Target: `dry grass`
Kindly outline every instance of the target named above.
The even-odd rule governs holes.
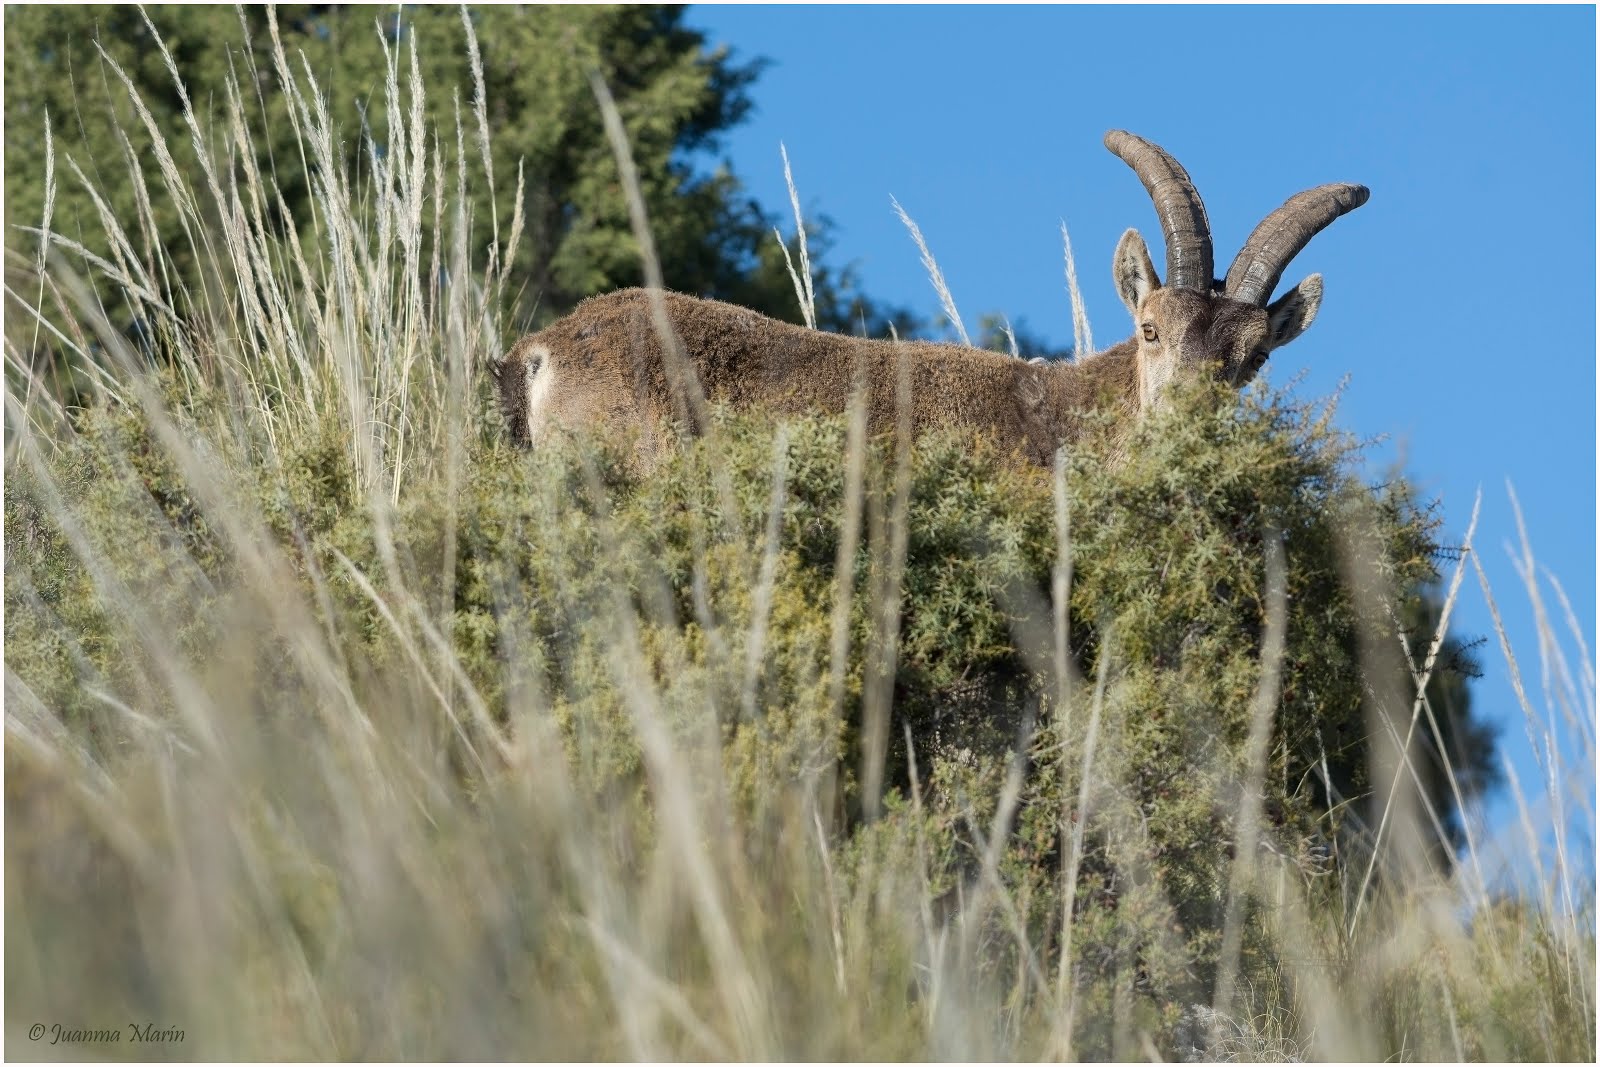
[[[910,233],[921,255],[922,261],[939,298],[943,312],[955,330],[962,345],[970,345],[971,341],[958,312],[957,307],[934,257],[919,227],[899,203],[891,197],[892,204],[897,214]]]

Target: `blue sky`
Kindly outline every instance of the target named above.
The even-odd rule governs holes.
[[[1506,481],[1516,486],[1537,560],[1563,582],[1591,651],[1595,646],[1596,387],[1595,370],[1595,17],[1594,8],[796,7],[694,6],[686,21],[742,56],[774,60],[754,86],[755,114],[726,139],[723,154],[763,205],[787,211],[778,143],[786,142],[806,213],[829,215],[837,225],[834,262],[856,261],[867,293],[933,317],[939,306],[889,196],[896,196],[925,234],[970,330],[984,312],[1001,312],[1060,346],[1072,341],[1058,221],[1067,221],[1097,345],[1126,338],[1132,325],[1110,283],[1110,253],[1124,228],[1138,226],[1161,265],[1160,225],[1136,177],[1100,144],[1107,128],[1128,128],[1170,149],[1197,182],[1211,220],[1222,270],[1252,227],[1292,193],[1328,181],[1357,181],[1372,188],[1371,202],[1321,233],[1288,269],[1279,291],[1315,271],[1326,277],[1324,306],[1311,331],[1268,361],[1271,381],[1299,380],[1302,395],[1327,396],[1348,376],[1340,421],[1362,437],[1385,435],[1374,464],[1398,460],[1443,507],[1446,539],[1460,542],[1479,486],[1485,495],[1476,542],[1536,710],[1544,711],[1534,614],[1504,547],[1517,537]],[[1502,724],[1503,745],[1530,794],[1539,774],[1482,593],[1470,569],[1455,619],[1459,633],[1489,637],[1476,705]],[[1515,810],[1502,798],[1493,815],[1503,825]]]

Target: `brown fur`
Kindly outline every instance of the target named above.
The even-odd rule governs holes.
[[[1142,237],[1132,228],[1124,233],[1113,256],[1113,278],[1136,327],[1131,339],[1072,363],[1039,363],[963,346],[850,338],[785,324],[733,305],[667,292],[657,294],[666,322],[658,323],[651,292],[632,288],[585,300],[567,317],[520,341],[493,367],[511,436],[526,446],[551,430],[611,427],[636,430],[645,463],[664,446],[670,421],[691,427],[702,424],[702,399],[785,414],[843,412],[859,382],[873,434],[894,428],[901,368],[910,379],[910,421],[916,434],[938,425],[976,429],[1036,463],[1047,464],[1060,444],[1077,442],[1094,425],[1120,436],[1138,417],[1162,408],[1168,391],[1180,379],[1209,376],[1240,387],[1254,377],[1271,351],[1299,337],[1315,317],[1322,297],[1321,275],[1312,275],[1270,305],[1266,301],[1289,261],[1319,229],[1367,200],[1365,186],[1325,185],[1293,197],[1253,231],[1226,285],[1211,278],[1212,247],[1203,205],[1186,173],[1163,149],[1124,131],[1111,131],[1105,144],[1135,170],[1161,213],[1168,249],[1169,287],[1163,287]]]
[[[760,406],[778,415],[845,411],[857,376],[864,386],[869,433],[885,432],[894,428],[898,360],[905,359],[911,387],[910,412],[914,434],[942,425],[988,432],[1003,449],[1017,451],[1036,463],[1047,464],[1060,444],[1080,439],[1086,412],[1105,412],[1127,425],[1136,409],[1135,347],[1127,342],[1076,363],[1031,363],[1008,355],[945,343],[855,339],[780,322],[734,305],[665,292],[666,315],[690,360],[706,399],[744,409]],[[551,428],[635,427],[640,431],[641,458],[647,461],[669,440],[668,420],[686,422],[683,401],[675,399],[646,289],[628,289],[585,300],[568,316],[517,343],[495,370],[512,438],[527,446]],[[529,373],[549,374],[547,398],[530,424],[526,398]]]

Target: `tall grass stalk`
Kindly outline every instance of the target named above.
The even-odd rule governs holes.
[[[1060,1050],[1060,1059],[1073,1061],[1073,1030],[1077,1009],[1075,985],[1071,977],[1073,917],[1078,886],[1078,876],[1084,850],[1084,837],[1088,823],[1089,797],[1093,785],[1096,749],[1109,669],[1112,656],[1104,653],[1099,659],[1099,666],[1083,751],[1083,764],[1078,777],[1079,789],[1073,811],[1062,821],[1072,826],[1068,859],[1063,881],[1062,927],[1057,996],[1060,1031],[1051,1038]]]
[[[1074,256],[1066,223],[1063,219],[1060,226],[1063,243],[1066,285],[1071,306],[1074,337],[1074,357],[1081,360],[1094,353],[1094,343],[1085,305],[1078,282]]]
[[[798,193],[793,177],[786,146],[780,142],[780,152],[783,162],[785,179],[795,220],[800,257],[800,267],[797,273],[787,246],[779,232],[775,230],[796,294],[805,324],[811,328],[816,329],[815,297],[805,229]]]
[[[970,345],[971,342],[942,273],[918,226],[900,204],[891,196],[891,201],[895,211],[910,233],[921,255],[923,264],[940,300],[941,306],[963,345]]]
[[[1256,879],[1256,856],[1269,748],[1272,737],[1274,711],[1278,703],[1287,627],[1287,581],[1282,538],[1278,531],[1268,530],[1264,539],[1266,547],[1266,588],[1267,608],[1262,646],[1262,667],[1252,708],[1250,731],[1246,744],[1247,767],[1239,807],[1238,830],[1222,935],[1222,955],[1213,1008],[1222,1018],[1231,1016],[1242,936],[1244,900]]]

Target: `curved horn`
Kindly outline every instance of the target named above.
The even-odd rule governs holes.
[[[1265,306],[1288,264],[1318,232],[1340,216],[1359,207],[1368,200],[1370,193],[1366,186],[1334,182],[1296,194],[1263,220],[1250,235],[1229,269],[1224,288],[1225,294],[1239,301]]]
[[[1160,147],[1128,131],[1114,130],[1105,134],[1104,145],[1131,167],[1144,185],[1155,206],[1162,225],[1167,257],[1166,286],[1209,292],[1213,285],[1213,253],[1209,223],[1201,198],[1183,167]]]

